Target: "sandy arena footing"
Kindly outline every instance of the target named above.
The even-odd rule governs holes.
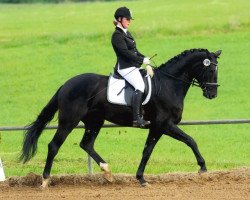
[[[158,199],[174,199],[183,200],[191,199],[234,200],[250,200],[250,167],[226,171],[215,171],[202,174],[194,173],[173,173],[157,175],[150,175],[144,176],[151,186],[147,187],[141,187],[133,175],[117,174],[114,175],[115,180],[112,184],[108,182],[103,178],[102,174],[88,175],[76,175],[52,176],[49,188],[45,190],[40,190],[39,187],[41,184],[42,180],[41,176],[31,173],[24,177],[11,177],[4,182],[0,183],[0,199],[8,200],[11,199],[25,200],[56,199],[99,199],[97,200],[104,199],[115,200],[120,199],[124,200],[139,199],[147,200]]]

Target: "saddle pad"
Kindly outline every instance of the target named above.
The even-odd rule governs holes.
[[[118,79],[114,78],[112,74],[111,74],[109,78],[108,85],[107,94],[107,98],[110,103],[121,105],[131,106],[132,98],[134,90],[134,88],[123,79]],[[147,94],[145,99],[142,104],[142,105],[146,105],[150,99],[152,91],[151,80],[150,76],[147,76],[147,83],[144,84],[148,84],[148,94]]]

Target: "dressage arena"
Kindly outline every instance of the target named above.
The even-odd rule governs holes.
[[[194,173],[172,173],[161,175],[151,175],[145,176],[150,184],[149,186],[145,187],[140,186],[132,175],[124,175],[120,174],[114,175],[115,179],[114,183],[108,183],[102,176],[102,174],[88,175],[78,175],[52,176],[50,188],[42,190],[38,187],[41,183],[41,176],[34,174],[29,174],[25,177],[10,177],[7,181],[0,183],[0,199],[8,200],[9,199],[16,199],[20,200],[25,199],[31,200],[50,199],[109,199],[113,200],[118,199],[128,200],[135,199],[188,199],[211,199],[216,200],[231,199],[238,200],[250,199],[250,168],[242,168],[226,171],[215,171],[202,174]]]

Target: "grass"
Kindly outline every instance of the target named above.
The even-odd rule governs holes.
[[[249,125],[222,125],[218,126],[187,126],[181,127],[197,141],[201,152],[207,162],[207,166],[209,170],[219,170],[236,168],[250,165],[249,156],[250,149],[249,144]],[[110,165],[113,173],[130,173],[135,174],[141,158],[141,155],[147,135],[145,130],[137,130],[130,128],[103,129],[102,130],[96,142],[96,149]],[[158,143],[146,168],[146,173],[151,174],[156,174],[169,172],[188,171],[198,171],[198,167],[194,156],[191,150],[185,145],[164,135]],[[28,163],[24,165],[17,162],[16,160],[20,150],[20,145],[9,145],[12,144],[19,144],[22,139],[22,134],[17,132],[13,133],[2,133],[2,140],[1,144],[4,148],[4,153],[0,152],[4,163],[5,171],[7,176],[16,175],[24,175],[32,171],[39,174],[42,173],[47,153],[47,144],[53,136],[52,131],[45,131],[39,141],[39,146],[37,155]],[[87,154],[78,146],[83,134],[83,130],[74,130],[62,147],[55,160],[52,170],[52,174],[84,174],[88,172],[87,166]],[[98,173],[101,169],[94,163],[94,172]]]
[[[73,76],[81,73],[90,72],[105,74],[112,72],[115,58],[110,42],[110,38],[113,30],[112,22],[114,10],[122,4],[119,2],[99,3],[38,4],[12,5],[0,5],[0,103],[1,107],[0,118],[0,126],[19,125],[24,125],[32,122],[60,85]],[[180,1],[176,2],[160,0],[156,3],[152,0],[121,2],[133,10],[135,20],[131,26],[131,31],[136,38],[138,48],[147,55],[159,54],[154,61],[159,65],[186,49],[197,48],[206,48],[212,51],[223,50],[219,63],[219,81],[221,85],[218,96],[215,100],[211,101],[204,99],[199,88],[191,88],[186,98],[183,120],[200,120],[238,118],[249,118],[250,103],[248,86],[250,82],[247,74],[250,74],[249,62],[250,36],[250,3],[242,0],[236,1]],[[187,126],[181,128],[195,138],[210,170],[227,169],[244,166],[250,166],[250,147],[249,124],[239,125]],[[139,163],[147,132],[143,130],[113,128],[115,129],[103,129],[96,143],[96,149],[110,163],[113,172],[135,173]],[[21,146],[22,136],[21,132],[1,132],[0,153],[7,176],[24,175],[31,171],[38,173],[42,172],[47,152],[47,145],[53,136],[52,131],[45,131],[39,141],[38,153],[32,161],[25,165],[18,163],[17,159]],[[153,154],[146,169],[146,173],[159,173],[181,171],[194,171],[198,170],[194,157],[190,149],[184,145],[167,137],[162,137]],[[84,130],[74,130],[60,150],[55,160],[52,174],[73,173],[87,173],[87,155],[78,147]],[[94,171],[99,172],[98,166],[94,164]],[[51,124],[57,124],[55,119]]]

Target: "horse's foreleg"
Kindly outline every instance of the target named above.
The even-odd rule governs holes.
[[[90,129],[87,127],[86,127],[84,135],[81,142],[80,143],[80,147],[83,149],[91,156],[104,172],[104,178],[110,182],[114,181],[113,180],[113,177],[110,170],[109,169],[108,165],[100,156],[94,149],[94,144],[97,137],[100,129],[94,130]]]
[[[188,135],[175,125],[174,124],[170,125],[169,125],[167,129],[167,133],[164,134],[171,136],[173,138],[185,143],[186,144],[191,148],[197,160],[198,165],[200,166],[200,170],[199,171],[200,173],[208,171],[207,170],[204,158],[202,157],[199,151],[198,147],[196,143],[192,137]]]
[[[148,161],[154,148],[156,144],[160,138],[162,134],[161,133],[156,131],[150,130],[148,135],[147,140],[145,144],[141,161],[138,169],[136,175],[137,181],[138,179],[142,187],[143,186],[147,186],[148,184],[145,180],[143,175],[144,173],[145,168]]]

